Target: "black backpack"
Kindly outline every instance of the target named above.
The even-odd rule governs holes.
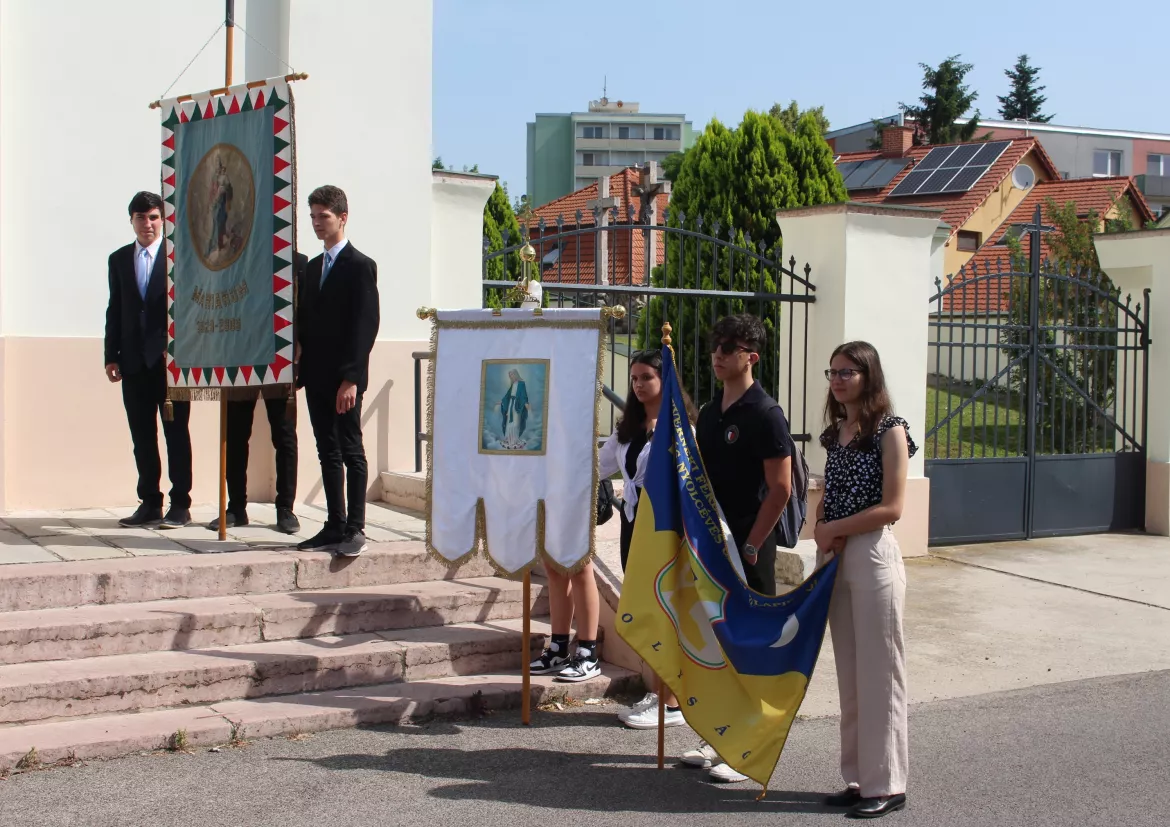
[[[620,501],[616,497],[612,481],[608,479],[601,479],[599,483],[597,502],[597,525],[603,525],[611,519],[614,513],[615,506],[621,507]]]
[[[807,499],[810,474],[804,454],[796,445],[794,440],[789,435],[789,448],[792,461],[792,479],[791,494],[787,504],[778,521],[775,532],[778,545],[788,548],[796,548],[807,517]],[[760,492],[761,503],[767,495],[767,490],[765,485]]]

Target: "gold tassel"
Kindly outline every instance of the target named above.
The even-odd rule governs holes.
[[[165,402],[163,412],[163,419],[167,422],[172,422],[174,419],[174,414],[173,401],[168,397]]]
[[[756,802],[763,800],[766,796],[767,790],[766,786],[755,799]]]
[[[295,416],[297,408],[296,391],[296,387],[295,383],[290,383],[289,387],[289,391],[286,408],[286,414],[289,418]]]

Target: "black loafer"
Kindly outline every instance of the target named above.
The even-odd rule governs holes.
[[[118,521],[121,527],[144,527],[153,528],[158,526],[163,520],[163,516],[161,506],[152,506],[142,503],[133,514]]]
[[[172,506],[158,527],[162,529],[176,529],[185,527],[191,523],[191,518],[189,509]]]
[[[296,534],[300,532],[301,528],[299,521],[291,509],[285,508],[277,508],[277,521],[276,526],[277,530],[287,534]]]
[[[858,788],[854,787],[849,787],[839,793],[826,796],[824,800],[825,805],[831,807],[851,807],[861,801],[861,796]]]
[[[243,527],[249,525],[249,519],[246,512],[236,513],[227,510],[226,515],[226,524],[227,528]],[[207,524],[207,528],[212,531],[218,531],[219,527],[219,518],[217,517]]]
[[[876,818],[904,808],[907,802],[906,794],[897,794],[882,798],[878,797],[862,799],[850,809],[848,815],[855,818]]]

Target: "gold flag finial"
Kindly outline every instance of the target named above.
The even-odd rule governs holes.
[[[672,327],[669,322],[664,322],[661,329],[662,331],[662,336],[661,343],[665,346],[671,346],[672,342],[671,335],[672,331]]]

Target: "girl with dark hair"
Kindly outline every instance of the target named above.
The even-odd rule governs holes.
[[[917,450],[904,419],[894,416],[878,352],[867,342],[853,341],[836,348],[825,376],[830,382],[825,411],[827,426],[820,439],[827,452],[824,495],[818,510],[815,537],[819,555],[841,553],[829,617],[840,692],[841,769],[847,789],[826,799],[827,805],[849,807],[853,817],[876,818],[905,807],[908,764],[907,691],[902,619],[906,582],[900,548],[890,528],[902,515],[909,459]]]
[[[599,451],[599,478],[607,479],[620,471],[623,481],[623,502],[620,510],[621,524],[620,550],[622,570],[626,569],[651,441],[662,400],[662,356],[658,349],[634,351],[630,359],[630,387],[622,416],[616,428]],[[635,730],[657,728],[657,695],[649,692],[639,703],[619,713],[619,721]],[[666,709],[665,722],[668,727],[686,724],[676,699],[672,694],[665,697]],[[683,391],[683,397],[689,417],[693,420],[696,415],[690,397]]]

